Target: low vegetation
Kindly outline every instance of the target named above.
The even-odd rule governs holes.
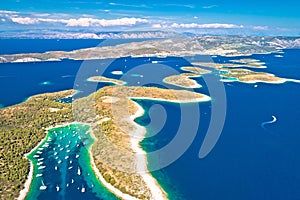
[[[92,76],[94,77],[90,77],[88,80],[88,81],[95,82],[101,82],[112,83],[116,85],[124,85],[127,83],[125,82],[120,80],[108,78],[103,76]]]
[[[0,156],[0,199],[16,199],[23,188],[30,168],[29,162],[24,155],[32,150],[46,135],[46,129],[55,125],[67,122],[82,122],[91,124],[93,132],[97,139],[92,147],[93,156],[96,166],[104,177],[106,181],[123,192],[131,195],[140,199],[151,199],[151,193],[142,177],[136,170],[136,156],[131,147],[131,136],[136,133],[137,128],[130,116],[134,114],[137,110],[135,102],[129,98],[153,98],[169,100],[189,100],[204,97],[204,95],[187,91],[170,90],[151,87],[139,87],[109,86],[101,89],[87,97],[76,100],[71,104],[54,101],[76,93],[72,90],[48,94],[37,95],[30,98],[25,102],[17,105],[0,109],[0,143]]]
[[[229,73],[225,73],[220,76],[230,78],[236,78],[238,81],[248,83],[262,82],[271,83],[281,83],[286,81],[286,79],[277,77],[274,75],[269,73],[261,72],[255,72],[250,70],[242,69],[227,69],[229,70],[225,70]]]
[[[39,95],[32,97],[24,103],[9,107],[0,109],[1,118],[0,119],[0,142],[1,146],[0,151],[0,199],[14,199],[18,197],[19,193],[23,188],[29,171],[29,161],[23,156],[32,150],[46,135],[45,129],[58,123],[73,121],[71,110],[71,105],[55,102],[53,101],[55,100],[74,93],[75,91],[70,90],[67,91],[50,94]],[[50,112],[49,108],[55,108],[55,112]]]
[[[200,88],[201,86],[194,80],[189,78],[194,77],[199,77],[199,75],[190,73],[183,73],[178,75],[174,75],[164,78],[163,80],[164,82],[169,84],[184,88]]]

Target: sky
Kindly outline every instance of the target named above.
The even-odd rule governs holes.
[[[179,32],[187,32],[197,34],[216,34],[263,35],[277,35],[300,36],[300,1],[290,0],[281,1],[261,0],[246,0],[242,1],[234,0],[186,0],[182,1],[176,0],[150,0],[146,1],[136,0],[111,0],[107,1],[91,0],[1,0],[0,7],[0,36],[6,33],[9,34],[36,33],[57,32],[64,33],[77,32],[89,34],[112,31],[122,31],[167,30]]]

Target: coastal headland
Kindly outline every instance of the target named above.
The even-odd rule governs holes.
[[[167,199],[167,194],[160,186],[147,170],[147,163],[146,154],[141,148],[139,143],[145,136],[146,130],[134,122],[134,119],[143,114],[143,109],[132,99],[148,99],[181,103],[209,101],[210,97],[200,94],[183,90],[174,90],[146,87],[107,86],[97,91],[86,97],[76,100],[71,104],[64,103],[55,101],[74,94],[74,90],[37,95],[30,98],[27,101],[17,105],[0,109],[2,125],[0,129],[1,142],[6,144],[2,150],[1,165],[1,178],[6,184],[1,186],[2,188],[1,199],[23,199],[28,192],[32,176],[32,169],[25,155],[34,149],[46,136],[47,130],[58,125],[63,125],[71,123],[90,124],[95,141],[90,151],[93,169],[104,186],[120,198],[125,199]],[[5,136],[8,132],[10,135],[10,141]]]

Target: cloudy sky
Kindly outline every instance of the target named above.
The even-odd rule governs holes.
[[[1,0],[0,7],[0,36],[6,33],[9,34],[34,33],[59,32],[63,33],[72,32],[80,32],[85,34],[113,31],[165,30],[203,34],[232,34],[255,35],[285,35],[300,36],[300,2],[293,0],[286,0],[283,2],[267,0],[237,1],[239,0],[187,0],[183,1],[175,0],[151,0],[147,1],[133,0],[111,0],[113,1],[85,0]]]

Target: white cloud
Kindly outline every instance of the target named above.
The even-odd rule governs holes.
[[[146,23],[149,21],[144,19],[138,18],[124,18],[107,20],[105,19],[84,18],[78,18],[80,19],[75,19],[63,20],[60,22],[65,23],[66,23],[66,26],[81,26],[85,27],[90,26],[100,26],[104,27],[111,26],[130,26],[134,25],[138,23]]]
[[[201,8],[205,9],[209,9],[214,8],[219,6],[217,5],[211,5],[207,6],[204,6]]]
[[[59,29],[63,26],[70,27],[103,27],[107,30],[122,30],[129,29],[132,27],[142,27],[146,29],[167,30],[174,30],[178,29],[178,31],[201,32],[217,32],[219,31],[225,34],[235,32],[248,32],[258,34],[256,33],[266,32],[274,30],[272,27],[256,25],[249,25],[245,26],[236,24],[226,23],[211,23],[201,24],[200,20],[198,21],[200,17],[192,15],[189,20],[184,23],[180,23],[180,19],[173,16],[161,18],[156,17],[152,19],[151,16],[136,17],[116,16],[115,19],[104,19],[98,18],[94,15],[74,15],[61,13],[55,14],[26,12],[28,13],[21,13],[13,11],[0,10],[0,22],[1,24],[14,22],[15,24],[30,25],[38,24],[39,26],[46,27],[50,26]],[[85,37],[94,38],[99,36],[85,34],[79,37]],[[213,5],[209,6],[204,6],[206,9],[216,7],[217,5]],[[168,6],[184,6],[180,4],[168,4]],[[101,12],[112,12],[109,10],[98,10]],[[277,31],[286,32],[291,30],[279,30]],[[186,5],[185,6],[193,8],[194,6]],[[119,5],[116,3],[111,3],[111,5]],[[153,6],[157,6],[154,3]],[[136,6],[142,6],[141,4]]]
[[[193,5],[183,5],[184,7],[193,9],[194,8],[196,7]]]
[[[194,5],[184,4],[164,4],[162,5],[167,6],[180,7],[191,8],[189,9],[193,9],[196,7]]]
[[[16,14],[19,13],[15,11],[1,10],[0,10],[0,14]]]
[[[200,25],[199,24],[200,28],[220,28],[229,29],[244,28],[244,26],[243,25],[227,24],[220,24],[217,23],[213,24],[204,24]]]
[[[38,23],[38,20],[34,18],[24,17],[12,17],[11,20],[16,23],[26,25],[30,24],[34,24]]]
[[[253,26],[252,28],[255,30],[267,30],[270,28],[267,26]]]
[[[86,18],[82,18],[74,19],[76,18],[66,19],[59,19],[43,18],[39,18],[19,17],[14,17],[10,19],[15,23],[24,24],[36,24],[41,22],[52,23],[61,23],[71,27],[78,26],[82,27],[99,26],[103,27],[114,26],[130,26],[135,25],[139,23],[147,23],[148,21],[149,20],[138,18],[129,18],[109,19],[110,20],[104,19]]]
[[[198,28],[199,25],[195,23],[185,24],[181,24],[173,23],[171,26],[171,28]]]
[[[162,28],[162,25],[160,24],[154,24],[153,23],[152,28]]]
[[[189,29],[196,28],[213,29],[234,29],[243,28],[245,27],[241,25],[229,24],[221,24],[217,23],[211,24],[198,24],[196,23],[182,24],[173,23],[171,26],[171,28],[185,28]]]
[[[128,7],[139,8],[150,8],[150,7],[144,4],[124,4],[111,2],[110,1],[109,5],[116,6]]]
[[[37,17],[48,17],[51,15],[48,13],[33,13],[32,16]]]

